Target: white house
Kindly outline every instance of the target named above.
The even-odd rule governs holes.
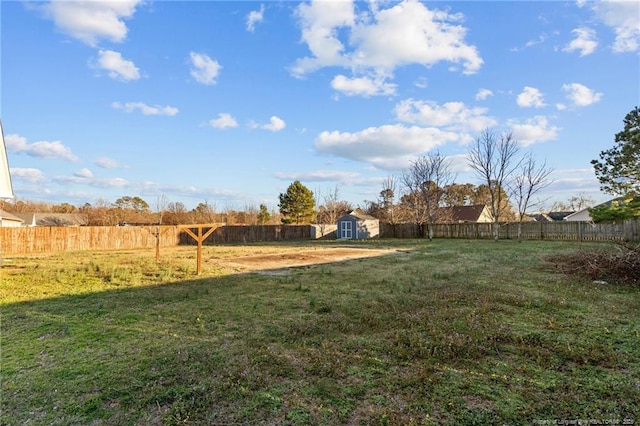
[[[12,214],[0,209],[0,227],[21,227],[24,221],[20,218]]]
[[[615,201],[620,201],[622,198],[619,197],[593,207],[590,207],[580,210],[565,217],[564,220],[571,221],[593,221],[588,210],[595,207],[606,206],[610,206]]]

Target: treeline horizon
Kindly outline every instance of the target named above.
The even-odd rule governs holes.
[[[275,225],[283,223],[283,216],[277,208],[268,209],[265,204],[247,204],[241,209],[226,207],[218,209],[215,203],[202,202],[192,209],[188,209],[182,202],[171,202],[164,196],[160,196],[153,207],[145,200],[138,196],[123,196],[112,202],[100,199],[92,204],[87,202],[79,206],[65,202],[59,203],[17,199],[12,201],[2,200],[0,208],[9,213],[74,213],[87,215],[89,226],[105,226],[151,224],[173,225],[195,223],[224,223],[230,225]],[[317,195],[315,199],[315,216],[307,223],[328,224],[336,223],[338,218],[358,208],[365,213],[384,221],[393,223],[412,222],[411,212],[410,193],[398,194],[383,185],[383,189],[377,199],[355,206],[346,200],[340,200],[338,187],[334,188],[329,194],[322,197]],[[445,195],[441,207],[448,207],[466,205],[488,204],[489,196],[486,185],[464,184],[452,184],[443,189]],[[579,195],[570,198],[567,203],[557,202],[547,211],[575,211],[593,205],[594,201],[583,195]],[[507,199],[501,220],[508,221],[516,219],[513,207]]]

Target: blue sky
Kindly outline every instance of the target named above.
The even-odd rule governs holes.
[[[154,208],[160,198],[192,207],[205,201],[220,210],[264,204],[277,209],[278,195],[297,179],[323,199],[337,187],[340,198],[358,206],[377,197],[387,176],[398,175],[417,157],[436,150],[450,158],[458,183],[480,183],[465,162],[468,145],[484,128],[513,133],[523,149],[553,168],[553,182],[542,195],[548,205],[580,194],[604,202],[590,162],[601,150],[610,148],[626,114],[640,103],[640,3],[636,1],[520,2],[316,1],[120,1],[1,2],[1,114],[14,189],[18,199],[75,204],[111,202],[124,195],[141,196]]]

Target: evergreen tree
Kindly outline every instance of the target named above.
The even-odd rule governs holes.
[[[602,190],[608,193],[625,197],[640,195],[640,108],[636,107],[624,117],[624,129],[615,135],[615,141],[616,145],[612,148],[601,152],[598,160],[592,160],[597,178],[600,182]]]
[[[286,192],[279,195],[279,208],[283,218],[281,219],[283,224],[300,224],[311,223],[316,215],[315,208],[315,201],[313,192],[298,181],[294,181],[288,188]]]
[[[271,216],[265,204],[260,204],[259,209],[259,211],[257,217],[257,221],[259,225],[263,225],[267,224],[270,220]]]

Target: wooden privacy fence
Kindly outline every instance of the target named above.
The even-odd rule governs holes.
[[[89,227],[0,227],[0,243],[3,256],[22,254],[88,250],[139,249],[165,247],[180,245],[197,245],[196,241],[188,235],[187,231],[179,226],[152,226],[121,226],[111,227],[107,226]],[[245,243],[263,241],[306,240],[312,238],[311,226],[306,225],[268,225],[264,226],[223,226],[216,229],[202,242],[206,244],[237,243]]]
[[[22,254],[86,250],[135,249],[166,247],[198,244],[180,226],[137,226],[105,227],[0,227],[0,242],[3,256]],[[567,222],[538,222],[522,223],[523,239],[528,240],[608,241],[640,241],[640,219],[612,223]],[[289,241],[319,238],[310,225],[267,225],[263,226],[222,226],[214,230],[203,242],[204,244],[245,243],[264,241]],[[493,239],[491,224],[464,223],[436,224],[434,228],[434,237],[439,238]],[[403,224],[391,225],[387,223],[380,223],[380,234],[381,238],[422,238],[415,224]],[[504,239],[517,239],[517,223],[501,224],[499,238]]]
[[[307,240],[312,238],[312,233],[311,226],[307,225],[258,225],[256,226],[223,226],[218,228],[208,237],[204,240],[204,244],[239,243],[244,243],[264,241],[278,241]],[[195,242],[185,233],[179,234],[179,244],[195,244]]]
[[[8,227],[0,228],[0,241],[2,248],[2,255],[60,252],[65,251],[122,249],[155,248],[158,242],[156,235],[159,228],[159,242],[161,247],[176,246],[178,242],[177,228],[173,226],[114,226],[94,226],[89,227]]]
[[[579,241],[640,241],[640,219],[608,223],[574,222],[570,221],[554,222],[528,222],[522,224],[522,238],[526,240],[556,240]],[[493,238],[492,223],[456,223],[454,224],[433,224],[434,238],[440,238],[489,239]],[[423,238],[416,225],[407,223],[393,225],[386,223],[380,223],[381,238]],[[518,223],[502,223],[499,229],[499,239],[516,239],[518,235]],[[424,233],[427,228],[425,224]]]

